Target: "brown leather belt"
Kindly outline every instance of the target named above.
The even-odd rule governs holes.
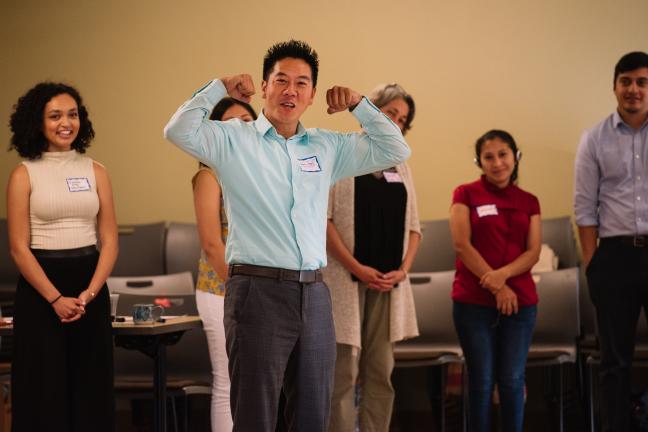
[[[229,266],[229,276],[240,275],[254,276],[278,280],[279,281],[287,281],[303,283],[323,282],[322,274],[320,270],[301,270],[301,271],[244,264],[235,264]]]
[[[639,235],[635,236],[617,236],[607,237],[601,238],[601,242],[613,243],[618,244],[622,244],[626,246],[631,246],[637,248],[643,248],[648,247],[648,235]]]

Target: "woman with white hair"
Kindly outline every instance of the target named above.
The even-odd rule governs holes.
[[[328,265],[324,270],[324,278],[331,292],[337,347],[336,369],[329,430],[337,432],[355,431],[356,421],[355,394],[356,383],[360,383],[359,425],[361,431],[388,431],[392,412],[394,393],[390,378],[394,364],[393,343],[418,335],[412,293],[407,274],[417,252],[421,236],[414,187],[408,165],[404,163],[390,169],[339,181],[330,192],[327,233]],[[415,111],[414,100],[396,83],[382,85],[373,90],[369,97],[373,103],[399,127],[404,134],[410,129]]]

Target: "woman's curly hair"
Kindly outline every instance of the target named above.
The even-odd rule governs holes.
[[[22,157],[30,159],[38,159],[48,147],[48,143],[43,133],[44,117],[45,106],[52,98],[61,94],[69,94],[77,103],[80,125],[78,135],[70,147],[80,153],[85,153],[85,149],[89,146],[95,134],[86,108],[78,91],[72,87],[62,83],[42,82],[35,86],[19,99],[10,118],[9,124],[12,134],[9,150],[15,149]]]

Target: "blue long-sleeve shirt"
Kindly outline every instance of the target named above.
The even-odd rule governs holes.
[[[361,175],[400,164],[409,157],[410,151],[398,127],[364,97],[352,112],[367,133],[341,133],[318,129],[305,129],[300,123],[296,134],[288,139],[281,136],[262,113],[256,121],[247,123],[235,119],[224,122],[207,120],[214,105],[228,94],[221,80],[214,80],[200,90],[177,110],[165,128],[165,137],[180,148],[214,169],[218,174],[222,187],[229,224],[226,259],[229,264],[242,263],[298,270],[312,270],[326,266],[326,215],[329,188],[338,180],[345,177]]]
[[[575,165],[575,183],[574,206],[577,226],[598,226],[599,237],[648,234],[648,120],[637,130],[630,127],[623,121],[617,111],[609,116],[591,129],[584,132],[577,153]]]

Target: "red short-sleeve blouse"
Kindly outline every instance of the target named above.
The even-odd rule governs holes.
[[[494,270],[513,261],[527,249],[527,241],[531,215],[541,214],[538,198],[513,184],[501,189],[490,183],[482,176],[478,181],[456,187],[453,196],[453,203],[462,203],[470,209],[471,243]],[[496,306],[495,297],[486,289],[479,285],[479,280],[457,257],[456,270],[452,293],[453,300],[458,302],[488,306]],[[536,304],[538,300],[534,282],[529,271],[506,280],[507,284],[516,292],[519,306],[528,306]]]

